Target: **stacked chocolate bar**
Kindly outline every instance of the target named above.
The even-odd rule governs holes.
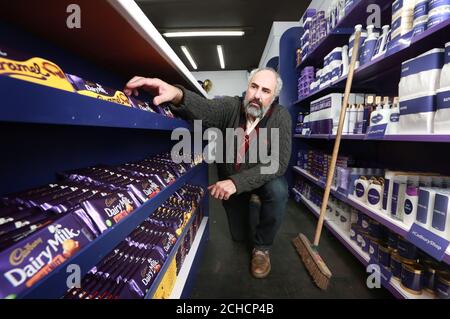
[[[71,299],[96,299],[143,298],[151,286],[187,223],[193,216],[200,201],[205,192],[201,187],[186,185],[173,195],[139,226],[122,242],[83,278],[80,288],[73,288],[63,297]],[[196,218],[192,224],[199,223],[200,220]]]
[[[171,159],[169,154],[163,154],[136,162],[132,162],[117,166],[100,165],[92,167],[59,173],[57,182],[28,190],[4,196],[0,200],[0,298],[8,297],[12,298],[44,277],[68,258],[102,233],[131,213],[143,203],[171,184],[194,164],[188,163],[175,164]]]

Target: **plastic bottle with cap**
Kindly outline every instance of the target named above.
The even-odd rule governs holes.
[[[354,44],[354,40],[357,32],[360,31],[361,33],[360,42],[358,43],[362,44],[365,38],[365,36],[363,40],[363,32],[362,25],[360,24],[354,26],[354,33],[350,36],[349,41],[349,49],[348,51],[349,61],[351,61],[353,50]],[[360,47],[361,49],[361,44]]]
[[[378,37],[377,43],[372,56],[371,59],[372,60],[373,60],[382,55],[386,52],[382,50],[385,47],[390,27],[389,25],[384,25],[382,28],[382,32],[381,36]]]
[[[366,102],[364,107],[363,126],[363,132],[361,133],[365,134],[367,130],[367,129],[370,125],[370,118],[373,111],[375,107],[374,100],[375,102],[375,97],[372,95],[367,95],[366,98]]]
[[[348,74],[349,68],[349,63],[348,46],[346,45],[345,44],[342,48],[342,65],[341,76],[345,76]]]
[[[354,134],[354,133],[356,126],[358,111],[356,103],[355,105],[352,105],[350,109],[349,120],[349,134]]]
[[[386,130],[386,134],[397,134],[398,132],[398,125],[400,117],[399,97],[394,97],[392,107],[391,107],[389,116],[388,121],[388,125]]]
[[[380,120],[382,117],[381,113],[382,107],[382,97],[380,96],[376,96],[375,99],[375,104],[376,106],[374,112],[373,110],[370,116],[370,126],[373,126],[379,124]]]
[[[383,106],[380,112],[383,118],[380,124],[388,124],[391,113],[391,107],[390,100],[388,96],[385,96],[383,99]]]
[[[364,106],[363,104],[359,104],[357,110],[356,126],[357,134],[361,134],[363,133],[362,128],[363,128],[364,110]]]
[[[361,47],[360,52],[359,59],[360,65],[363,65],[371,60],[372,56],[374,53],[377,43],[377,41],[379,37],[379,33],[374,31],[374,25],[368,25],[367,28],[367,37],[364,41]]]

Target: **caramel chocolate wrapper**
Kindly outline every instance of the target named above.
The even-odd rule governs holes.
[[[2,54],[0,57],[0,75],[6,76],[17,79],[63,90],[73,92],[74,89],[61,68],[56,64],[48,60],[38,57],[24,57],[26,56],[8,49],[0,45]]]

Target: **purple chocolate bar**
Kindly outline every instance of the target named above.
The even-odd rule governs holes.
[[[77,221],[72,214],[66,214],[50,225],[37,231],[32,235],[0,253],[0,298],[15,298],[19,294],[39,281],[56,268],[63,263],[89,242],[83,230],[84,226]]]

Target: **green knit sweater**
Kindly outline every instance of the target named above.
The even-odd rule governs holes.
[[[267,121],[265,126],[268,130],[268,134],[267,141],[269,145],[270,155],[274,160],[279,160],[278,169],[272,174],[261,174],[261,166],[269,166],[271,163],[265,164],[258,162],[250,164],[246,153],[246,161],[242,163],[238,169],[234,163],[218,163],[218,168],[219,178],[224,179],[230,179],[234,182],[238,194],[251,191],[260,187],[269,181],[279,176],[284,175],[288,166],[291,155],[291,117],[288,111],[283,107],[279,105],[273,104],[271,114]],[[243,108],[243,102],[242,98],[237,97],[223,97],[210,100],[203,97],[180,86],[177,86],[183,90],[184,97],[179,106],[171,106],[172,110],[183,118],[190,121],[197,120],[202,120],[203,128],[208,128],[212,127],[220,129],[225,137],[225,132],[226,128],[238,128]],[[276,148],[270,148],[270,128],[279,128],[279,154],[275,154]],[[233,151],[236,155],[236,148],[233,150],[226,146],[224,141],[224,160],[226,157],[227,152]]]

